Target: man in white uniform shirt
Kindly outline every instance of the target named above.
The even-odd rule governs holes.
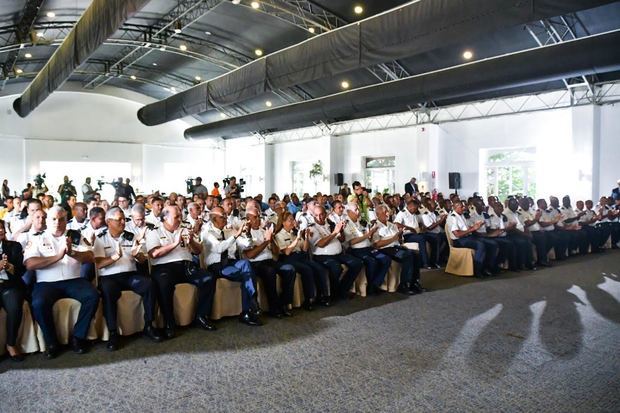
[[[324,207],[317,206],[313,209],[316,214],[316,225],[312,227],[312,236],[309,241],[314,246],[313,255],[313,260],[325,267],[328,271],[330,282],[330,296],[332,300],[339,298],[352,297],[349,292],[361,270],[363,265],[363,261],[351,255],[343,253],[343,250],[341,242],[345,239],[342,233],[346,221],[342,220],[332,228],[326,221],[326,212]],[[342,276],[343,270],[341,264],[345,264],[347,268],[346,273]]]
[[[578,222],[584,232],[588,233],[588,237],[592,240],[591,249],[592,252],[602,252],[602,246],[606,239],[604,241],[602,230],[595,224],[600,220],[593,209],[593,200],[586,200],[585,205],[583,201],[577,201],[575,213],[579,218]]]
[[[165,321],[165,336],[172,339],[175,334],[175,321],[173,307],[175,286],[180,283],[192,283],[198,288],[198,303],[195,318],[196,324],[207,331],[215,330],[215,326],[210,319],[215,289],[215,280],[212,274],[195,266],[192,260],[192,253],[200,254],[202,247],[195,234],[191,230],[181,227],[181,210],[175,205],[166,207],[163,211],[163,220],[159,228],[146,232],[146,248],[152,264],[152,276],[157,286],[159,294],[159,301]]]
[[[143,301],[144,315],[144,335],[159,343],[163,338],[160,333],[152,324],[155,316],[156,290],[150,279],[137,272],[136,262],[146,262],[147,256],[141,251],[133,233],[125,230],[125,216],[121,208],[114,207],[106,212],[106,222],[108,229],[100,233],[96,238],[93,253],[99,276],[99,285],[102,293],[104,313],[110,336],[106,346],[108,350],[113,351],[117,350],[119,345],[119,337],[117,329],[117,302],[123,290],[130,290],[141,296]]]
[[[420,274],[420,264],[418,256],[408,249],[401,246],[401,238],[404,231],[388,220],[389,211],[387,206],[383,205],[378,205],[375,210],[377,219],[376,224],[378,228],[373,237],[373,247],[401,264],[400,282],[397,291],[403,294],[410,295],[417,294],[425,291],[419,282]]]
[[[164,207],[164,203],[162,198],[156,197],[151,200],[151,211],[145,215],[145,219],[147,223],[152,224],[156,228],[161,226],[162,218],[162,212]]]
[[[469,248],[475,250],[474,259],[475,275],[479,277],[489,276],[493,275],[490,270],[492,261],[487,259],[487,255],[486,245],[478,239],[474,238],[472,234],[480,229],[484,225],[484,221],[480,220],[474,223],[470,226],[463,215],[464,207],[463,203],[459,201],[452,205],[453,210],[447,219],[446,226],[446,231],[452,241],[454,246],[461,248]]]
[[[122,211],[126,219],[129,220],[131,217],[131,209],[129,199],[124,196],[119,196],[117,200],[118,206]]]
[[[148,252],[146,249],[146,238],[147,232],[156,230],[156,227],[152,224],[145,221],[145,208],[143,204],[138,202],[133,205],[131,215],[131,220],[127,222],[124,229],[134,234],[136,243],[141,246],[139,251],[148,256]],[[150,276],[150,271],[148,261],[144,262],[137,262],[136,265],[139,273],[145,276]]]
[[[43,209],[41,201],[37,199],[30,199],[27,203],[27,215],[23,217],[21,214],[16,215],[10,223],[10,229],[11,235],[10,239],[14,240],[18,240],[20,233],[27,233],[30,229],[32,225],[32,218],[35,212]]]
[[[566,253],[568,246],[568,238],[565,234],[558,230],[556,230],[556,225],[561,226],[562,215],[556,210],[552,208],[547,208],[547,202],[543,199],[538,199],[537,202],[538,209],[541,210],[541,216],[538,222],[542,230],[546,232],[547,237],[554,249],[556,260],[564,260],[566,257]]]
[[[396,214],[394,221],[398,228],[403,230],[404,242],[414,242],[418,243],[418,247],[423,267],[430,269],[435,268],[440,268],[437,262],[438,254],[438,237],[422,231],[424,227],[422,216],[419,212],[420,203],[415,199],[411,199],[406,203],[406,208]],[[429,260],[427,249],[427,242],[431,244],[431,255]]]
[[[68,222],[67,229],[79,230],[83,227],[88,223],[88,208],[86,204],[82,202],[77,202],[73,209],[73,216]]]
[[[207,225],[207,230],[202,241],[205,247],[204,258],[207,269],[217,277],[222,277],[241,284],[242,310],[238,321],[251,326],[258,326],[263,325],[258,316],[259,309],[255,297],[256,289],[253,282],[254,272],[249,260],[237,260],[235,254],[237,250],[237,242],[247,226],[241,225],[236,229],[230,230],[228,236],[224,231],[227,224],[227,215],[222,207],[214,207],[211,211],[211,220]]]
[[[536,270],[533,258],[533,244],[525,229],[524,222],[521,214],[518,210],[518,200],[512,196],[507,202],[508,207],[505,211],[501,202],[495,202],[493,206],[495,213],[492,221],[499,218],[500,214],[505,220],[506,237],[515,245],[519,269],[523,269]]]
[[[294,285],[296,274],[295,268],[289,264],[278,263],[273,260],[273,254],[271,249],[273,233],[275,226],[270,224],[268,228],[262,228],[259,210],[253,208],[245,211],[249,226],[244,235],[238,238],[237,243],[244,256],[249,260],[256,275],[262,279],[269,305],[269,314],[274,317],[279,318],[293,315],[288,309],[293,300]],[[278,296],[276,278],[277,274],[281,277],[282,285],[282,295]]]
[[[16,241],[22,245],[22,250],[25,250],[28,245],[33,242],[33,237],[40,236],[46,228],[47,213],[42,209],[35,212],[32,218],[32,224],[30,230],[25,233],[21,233],[18,237]],[[22,276],[22,279],[28,290],[27,293],[29,298],[32,287],[36,281],[36,275],[35,271],[26,270]]]
[[[94,286],[87,280],[80,277],[80,267],[82,263],[92,262],[93,258],[91,251],[78,252],[73,247],[71,239],[66,236],[67,214],[63,207],[55,206],[48,211],[48,230],[33,238],[32,242],[27,246],[24,255],[24,264],[28,270],[36,271],[37,281],[33,289],[32,300],[33,315],[42,330],[46,346],[45,356],[49,359],[57,357],[59,349],[53,315],[53,304],[61,298],[72,298],[80,302],[81,306],[71,339],[71,348],[77,353],[82,354],[88,351],[86,339],[90,323],[96,312],[99,300],[99,296]]]
[[[100,234],[105,228],[105,212],[103,208],[99,207],[95,207],[89,211],[89,219],[83,226],[78,229],[81,235],[84,246],[81,247],[82,250],[92,251],[92,249],[96,236]],[[91,281],[95,278],[95,267],[94,262],[83,263],[81,267],[81,276]]]
[[[372,240],[373,236],[378,229],[376,225],[368,229],[368,224],[364,225],[360,222],[360,214],[358,205],[355,203],[349,203],[346,208],[347,218],[343,230],[345,240],[349,245],[348,253],[364,262],[366,268],[367,290],[367,294],[379,294],[383,291],[381,288],[391,264],[391,258],[372,247]],[[334,210],[339,201],[335,201]]]
[[[422,214],[422,221],[426,231],[427,237],[433,237],[437,239],[437,264],[447,261],[447,248],[444,230],[445,223],[448,215],[446,214],[440,214],[436,210],[437,205],[435,201],[427,197],[424,202],[425,210]]]

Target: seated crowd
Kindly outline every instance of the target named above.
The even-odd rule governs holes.
[[[553,249],[555,260],[563,260],[572,255],[601,252],[611,237],[611,246],[617,249],[620,238],[620,199],[601,197],[596,207],[590,200],[572,205],[570,197],[540,199],[517,195],[502,201],[492,196],[486,200],[476,195],[464,200],[456,194],[449,195],[409,192],[403,195],[371,194],[357,181],[351,188],[332,195],[271,195],[265,204],[263,196],[241,197],[239,191],[224,189],[222,196],[198,189],[191,198],[172,193],[165,197],[157,193],[146,196],[120,193],[112,203],[102,200],[95,190],[81,203],[71,195],[55,207],[54,198],[44,193],[28,199],[7,196],[0,212],[0,304],[7,312],[7,350],[12,360],[24,359],[16,343],[24,299],[28,301],[46,344],[45,357],[54,359],[60,351],[53,319],[53,304],[65,296],[79,301],[81,305],[69,344],[76,353],[88,352],[87,332],[101,299],[109,337],[106,347],[112,351],[120,347],[117,323],[117,302],[123,290],[130,290],[141,296],[144,313],[144,335],[155,342],[175,337],[174,293],[177,283],[192,283],[197,289],[198,302],[194,319],[197,326],[208,331],[217,329],[211,315],[218,277],[239,282],[242,307],[239,321],[251,326],[262,326],[261,311],[257,298],[257,282],[260,278],[267,297],[268,314],[274,318],[291,317],[295,279],[298,273],[303,289],[303,309],[310,311],[317,306],[328,306],[354,298],[353,285],[364,268],[368,294],[380,294],[393,260],[399,264],[399,294],[414,295],[425,291],[420,282],[420,269],[440,269],[448,261],[450,246],[473,249],[475,276],[486,277],[505,271],[533,270],[550,265],[549,252]],[[162,312],[163,330],[156,327],[157,307]]]

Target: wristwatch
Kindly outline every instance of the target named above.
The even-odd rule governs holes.
[[[118,261],[116,260],[120,259],[120,255],[117,253],[116,253],[110,257],[115,261]]]

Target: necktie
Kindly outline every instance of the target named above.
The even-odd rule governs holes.
[[[222,268],[228,265],[228,250],[227,250],[223,252],[222,251],[221,256],[220,263]],[[220,230],[221,241],[223,242],[225,240],[225,236],[223,230]]]

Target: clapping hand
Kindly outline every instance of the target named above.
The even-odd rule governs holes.
[[[271,241],[273,234],[274,231],[273,226],[270,226],[266,229],[265,234],[265,241]]]

